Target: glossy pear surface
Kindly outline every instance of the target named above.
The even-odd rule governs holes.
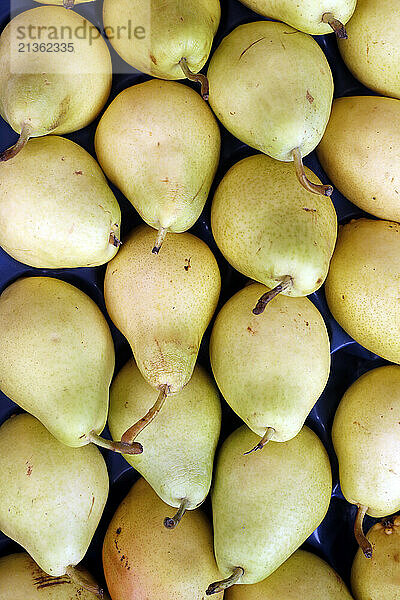
[[[151,427],[145,428],[136,438],[147,450],[141,455],[125,455],[126,460],[144,477],[164,502],[174,507],[179,507],[183,498],[188,500],[187,510],[197,508],[204,500],[210,489],[212,474],[214,455],[219,436],[221,423],[221,408],[218,394],[213,379],[197,364],[189,383],[165,405]],[[155,400],[155,391],[143,378],[134,361],[130,360],[122,369],[113,382],[110,394],[110,408],[108,422],[113,439],[120,440],[125,431],[151,408]]]
[[[400,276],[400,225],[394,222],[364,219],[359,219],[350,222],[340,228],[336,248],[332,258],[329,272],[325,286],[326,297],[332,315],[338,322],[356,341],[369,350],[390,361],[400,364],[400,306],[397,282]]]
[[[400,12],[397,0],[358,0],[355,12],[346,27],[348,35],[348,40],[339,40],[339,50],[346,65],[355,77],[367,87],[381,95],[400,98],[400,66],[398,58],[400,53],[400,38],[398,34],[400,26]]]
[[[110,41],[115,50],[126,62],[144,73],[164,79],[181,79],[185,77],[179,63],[182,58],[186,58],[189,68],[196,73],[201,70],[208,58],[219,23],[221,10],[219,0],[133,0],[104,0],[103,16],[105,27],[112,27],[114,32],[120,27],[125,27],[121,34],[111,36]],[[129,38],[129,22],[140,26],[144,30]]]
[[[161,598],[171,600],[203,600],[205,589],[209,581],[219,577],[213,551],[212,532],[209,522],[200,510],[188,512],[177,529],[172,532],[162,527],[162,521],[170,507],[160,500],[147,482],[142,477],[134,485],[117,510],[112,519],[106,534],[103,547],[103,566],[108,589],[113,600]],[[218,594],[214,598],[222,600],[224,594]]]
[[[157,229],[161,227],[173,232],[184,232],[195,223],[204,207],[219,160],[220,136],[218,125],[210,109],[196,92],[183,84],[153,80],[129,88],[120,93],[107,109],[98,126],[95,140],[96,152],[100,163],[107,176],[127,197],[147,224]],[[150,248],[155,244],[153,238]]]
[[[211,221],[213,234],[218,247],[231,265],[241,273],[272,288],[289,274],[293,282],[285,294],[293,296],[305,296],[317,290],[325,280],[336,241],[337,219],[334,207],[329,198],[311,193],[300,187],[292,165],[279,162],[267,156],[255,155],[237,162],[226,174],[216,190],[212,204]],[[321,181],[307,168],[307,176],[317,183]]]
[[[17,280],[2,292],[0,299],[0,325],[3,332],[0,345],[0,389],[12,400],[24,409],[35,415],[58,440],[69,446],[77,447],[90,443],[86,436],[91,432],[100,433],[104,428],[108,411],[108,394],[114,367],[114,346],[108,325],[98,306],[83,292],[71,285],[58,279],[43,277],[31,277]]]
[[[270,575],[302,544],[323,520],[330,502],[332,481],[329,458],[319,438],[305,426],[296,437],[287,442],[279,443],[271,441],[261,452],[243,455],[258,443],[258,437],[246,427],[242,426],[229,436],[222,446],[218,458],[212,494],[215,554],[218,566],[223,577],[230,576],[234,567],[241,566],[245,571],[239,583],[246,584],[257,583]]]
[[[384,517],[400,509],[400,366],[390,365],[371,370],[363,375],[347,390],[340,403],[335,416],[332,431],[332,438],[339,463],[339,472],[341,488],[344,496],[351,503],[368,507],[367,514],[374,517]]]
[[[0,164],[0,244],[13,258],[31,266],[42,268],[69,268],[101,265],[111,259],[119,249],[110,241],[110,234],[115,234],[119,239],[121,216],[119,206],[99,166],[89,153],[72,141],[56,136],[30,140],[15,158]]]
[[[134,230],[114,259],[109,263],[105,278],[105,297],[108,313],[115,324],[128,340],[131,346],[136,363],[147,382],[156,389],[167,384],[170,394],[180,391],[192,375],[202,337],[214,313],[218,300],[221,282],[218,265],[211,251],[205,243],[190,233],[169,235],[159,255],[151,254],[154,231],[143,225]]]
[[[330,68],[323,52],[311,36],[297,31],[285,24],[268,21],[259,21],[241,25],[233,30],[222,42],[213,55],[208,70],[210,89],[210,104],[221,123],[239,140],[278,160],[293,161],[292,150],[299,147],[302,156],[309,154],[320,141],[329,118],[333,94],[333,83]]]
[[[37,564],[48,574],[54,576],[64,576],[68,566],[78,564],[84,557],[101,517],[108,495],[108,473],[103,457],[97,448],[92,444],[82,448],[69,448],[57,441],[36,418],[25,413],[10,418],[0,428],[0,529],[9,537],[25,548]]]
[[[302,598],[309,600],[321,600],[321,592],[326,600],[353,600],[344,583],[335,571],[323,560],[312,553],[301,550],[297,550],[294,554],[266,579],[257,584],[249,585],[234,586],[225,592],[225,600],[298,600]]]

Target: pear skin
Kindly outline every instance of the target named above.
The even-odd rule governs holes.
[[[34,0],[37,2],[42,4],[53,5],[63,6],[66,8],[73,8],[75,4],[76,5],[93,1],[94,0]]]
[[[162,526],[162,520],[170,507],[161,501],[146,481],[142,477],[134,485],[113,516],[106,534],[103,546],[103,566],[108,589],[113,600],[125,600],[129,598],[144,600],[159,598],[171,600],[203,600],[205,588],[209,580],[219,576],[213,552],[212,531],[207,519],[200,510],[191,511],[187,514],[178,528],[172,533]],[[222,600],[223,592],[215,598]]]

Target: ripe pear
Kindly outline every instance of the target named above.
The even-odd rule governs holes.
[[[0,389],[12,400],[39,419],[50,432],[61,442],[72,447],[79,447],[93,442],[113,450],[129,452],[134,449],[105,440],[98,435],[104,429],[108,411],[108,395],[115,362],[113,341],[107,322],[97,305],[85,294],[75,287],[61,280],[45,277],[30,277],[17,280],[2,292],[0,299],[0,326],[3,333],[0,342]],[[141,446],[135,445],[136,450],[141,452]]]
[[[330,195],[333,187],[317,185],[307,179],[301,159],[310,153],[317,145],[322,137],[330,115],[333,93],[333,81],[329,65],[322,50],[313,38],[282,23],[267,21],[259,21],[242,25],[233,30],[222,42],[213,55],[208,70],[210,89],[210,104],[217,117],[228,130],[241,141],[275,159],[287,162],[294,161],[299,182],[307,189],[315,193]]]
[[[359,343],[369,350],[390,361],[400,364],[400,311],[399,292],[397,284],[400,276],[399,258],[400,254],[400,225],[394,222],[364,219],[357,219],[340,228],[336,248],[332,258],[329,272],[325,286],[326,297],[331,312],[340,325]]]
[[[70,9],[74,7],[74,5],[76,5],[93,1],[94,0],[35,0],[36,2],[44,4],[48,4],[55,5],[64,6],[64,8]]]
[[[369,213],[380,218],[396,221],[400,221],[400,134],[399,130],[400,116],[400,100],[376,96],[357,96],[336,99],[333,103],[331,116],[324,135],[317,149],[318,157],[326,173],[340,192],[353,203]]]
[[[398,34],[400,26],[400,14],[397,0],[358,0],[354,14],[347,25],[348,41],[339,42],[339,50],[346,65],[355,77],[366,86],[381,95],[400,98],[400,70],[398,57],[400,53],[400,40]]]
[[[26,552],[5,556],[0,558],[0,596],[2,600],[80,600],[93,600],[93,593],[84,589],[78,584],[74,582],[67,576],[62,576],[57,578],[47,575],[32,559]],[[89,573],[84,569],[79,569],[79,575],[84,578],[89,584],[98,587],[96,583]],[[103,594],[104,600],[110,600],[108,594]]]
[[[366,539],[362,531],[362,522],[365,514],[375,517],[384,517],[400,509],[400,366],[390,365],[371,370],[356,380],[345,393],[335,415],[332,431],[332,438],[339,463],[339,472],[341,488],[344,496],[349,502],[358,506],[358,513],[355,526],[355,533],[357,540],[365,555],[370,559],[372,552],[371,543]]]
[[[243,274],[272,288],[284,283],[281,293],[292,296],[306,296],[317,290],[323,283],[327,275],[330,260],[334,250],[337,232],[337,219],[334,207],[329,198],[317,196],[300,188],[290,165],[261,154],[246,158],[235,164],[226,174],[216,190],[212,205],[211,222],[214,238],[223,255],[233,267]],[[307,168],[307,176],[314,181],[320,180]]]
[[[258,437],[244,425],[230,435],[223,444],[218,456],[212,494],[215,554],[219,570],[227,579],[210,585],[205,594],[211,595],[236,583],[245,584],[257,583],[270,575],[302,544],[323,520],[330,502],[332,481],[329,459],[327,453],[318,437],[308,427],[303,427],[299,434],[289,441],[280,443],[271,441],[261,454],[243,454],[258,442]]]
[[[210,109],[193,90],[179,83],[151,80],[127,89],[120,93],[107,109],[100,121],[96,134],[95,143],[97,156],[106,175],[128,198],[145,222],[159,231],[156,245],[153,239],[148,251],[154,246],[153,252],[157,253],[167,232],[184,232],[196,222],[204,206],[218,165],[220,148],[220,135],[218,126]]]
[[[103,548],[103,566],[108,589],[113,600],[120,600],[132,598],[136,600],[161,599],[176,600],[203,600],[204,590],[209,580],[219,576],[213,552],[211,527],[203,513],[199,510],[189,512],[173,535],[159,524],[169,507],[162,502],[146,481],[142,477],[134,485],[113,516],[105,537]],[[217,598],[222,600],[223,592]]]
[[[100,265],[111,259],[117,252],[119,245],[121,215],[119,206],[99,166],[89,153],[72,141],[56,136],[31,139],[15,158],[0,164],[0,244],[13,258],[31,266],[42,268],[69,268]]]
[[[210,344],[210,357],[213,373],[222,395],[234,411],[240,416],[250,429],[263,438],[255,448],[263,448],[265,435],[274,441],[285,442],[297,435],[311,409],[320,396],[326,384],[330,369],[330,343],[324,320],[316,307],[306,298],[294,298],[276,297],[271,303],[267,315],[260,317],[254,316],[251,311],[257,300],[266,290],[265,286],[254,283],[237,292],[221,309],[214,323]],[[226,348],[234,349],[227,353]]]
[[[0,155],[0,161],[7,160],[18,153],[30,137],[42,136],[49,133],[64,134],[81,129],[94,120],[106,102],[110,92],[112,79],[112,65],[108,47],[95,26],[77,13],[54,6],[41,6],[18,14],[5,28],[0,38],[0,114],[20,136],[17,144]],[[55,43],[59,44],[61,51],[45,52],[19,51],[21,43],[42,45],[53,47]],[[61,44],[70,45],[67,51],[62,50]]]
[[[367,537],[374,549],[372,560],[366,559],[360,548],[357,552],[352,566],[351,577],[351,586],[355,600],[368,600],[372,598],[388,600],[400,600],[400,516],[382,521],[374,525],[368,532]]]
[[[67,575],[74,581],[86,587],[84,580],[74,567],[83,559],[100,520],[107,498],[109,485],[107,469],[103,457],[97,448],[92,445],[81,448],[70,448],[57,441],[35,417],[25,413],[11,417],[0,428],[0,529],[9,537],[25,548],[42,570],[54,577]]]
[[[219,436],[221,424],[221,408],[218,393],[212,378],[197,364],[190,381],[163,409],[152,427],[142,431],[137,438],[146,448],[146,453],[136,458],[127,454],[126,459],[148,482],[162,500],[170,506],[180,508],[175,517],[164,519],[165,527],[173,528],[178,524],[185,511],[195,509],[203,502],[209,491],[211,483],[214,456]],[[110,393],[109,427],[114,439],[120,440],[125,431],[148,411],[154,402],[154,390],[143,378],[134,361],[130,360],[122,369],[113,382]]]
[[[298,549],[294,554],[266,579],[257,584],[236,586],[228,589],[225,594],[225,600],[298,600],[302,598],[309,600],[321,600],[321,591],[325,600],[353,600],[344,583],[337,573],[323,560],[314,554]]]

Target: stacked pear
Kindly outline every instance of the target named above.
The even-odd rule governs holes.
[[[0,160],[6,160],[14,156],[26,143],[29,138],[45,135],[49,133],[63,134],[83,128],[93,121],[103,107],[110,93],[112,77],[112,68],[110,55],[106,44],[94,25],[73,11],[64,11],[61,7],[45,6],[19,13],[5,28],[0,38],[0,114],[21,137],[14,147],[0,155]],[[55,34],[61,36],[66,27],[70,28],[73,36],[66,41],[58,39],[55,41],[69,43],[74,51],[46,52],[19,52],[21,35],[27,37],[30,43],[50,44],[53,48]],[[40,30],[40,36],[37,40],[31,36],[38,35]],[[85,31],[86,35],[75,33]]]

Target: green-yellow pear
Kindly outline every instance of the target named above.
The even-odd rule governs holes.
[[[232,266],[243,274],[272,288],[278,286],[281,293],[292,296],[306,296],[317,290],[323,283],[327,275],[330,260],[335,246],[337,231],[337,219],[334,207],[329,198],[317,196],[299,187],[294,173],[290,165],[261,154],[246,158],[235,164],[226,174],[216,190],[212,205],[211,222],[214,238],[221,252]],[[307,168],[307,176],[316,183],[320,180]]]
[[[375,517],[384,517],[400,509],[400,366],[390,365],[371,370],[356,380],[345,393],[335,415],[332,431],[332,439],[338,459],[340,483],[343,494],[349,502],[358,506],[358,511],[355,527],[356,539],[367,558],[371,558],[372,550],[371,544],[365,537],[362,530],[362,524],[365,514]]]
[[[278,160],[287,162],[294,161],[299,182],[310,191],[320,194],[330,195],[333,187],[314,184],[307,179],[301,159],[310,153],[318,144],[323,134],[329,118],[333,95],[333,81],[329,65],[322,50],[313,38],[282,23],[267,21],[259,21],[241,25],[226,36],[213,55],[208,70],[210,89],[210,104],[219,120],[237,138],[248,145]]]
[[[0,165],[0,244],[13,258],[31,266],[42,268],[68,268],[97,266],[109,261],[117,252],[119,245],[121,215],[119,206],[99,166],[89,153],[72,141],[56,136],[31,139],[16,157]]]
[[[79,584],[73,581],[67,576],[62,576],[57,578],[49,576],[37,565],[26,552],[8,555],[0,558],[0,596],[2,600],[93,600],[93,592],[82,588]],[[96,582],[86,570],[81,568],[76,572],[87,581],[88,587],[93,584],[98,589]],[[108,594],[103,594],[104,600],[110,600]]]
[[[344,583],[337,573],[323,560],[312,553],[302,550],[298,550],[275,571],[264,580],[257,584],[249,585],[234,586],[228,589],[225,594],[225,600],[298,600],[302,598],[309,600],[321,600],[322,596],[326,600],[353,600]]]
[[[330,371],[330,343],[324,320],[316,307],[306,298],[289,299],[279,295],[271,302],[267,314],[261,317],[254,316],[251,309],[266,290],[265,286],[254,283],[237,292],[221,309],[214,323],[210,344],[210,357],[213,373],[221,393],[231,407],[255,433],[263,438],[255,448],[262,448],[266,437],[275,441],[284,442],[296,436],[302,427],[308,414],[325,387]]]
[[[112,45],[119,55],[128,63],[137,69],[152,76],[170,80],[186,78],[202,82],[202,96],[208,98],[208,87],[204,76],[196,76],[208,59],[215,34],[218,28],[221,14],[220,0],[137,0],[104,0],[103,16],[106,31]],[[140,27],[132,33],[131,22]]]
[[[9,537],[25,548],[42,570],[54,577],[67,575],[73,580],[85,587],[84,579],[74,567],[83,559],[100,520],[107,499],[109,483],[106,465],[100,451],[92,444],[81,448],[70,448],[57,441],[37,419],[25,413],[11,417],[0,428],[0,529]]]
[[[400,308],[398,283],[400,276],[400,225],[394,222],[364,219],[357,219],[340,228],[336,248],[334,252],[325,286],[326,296],[330,310],[337,321],[356,341],[369,350],[392,362],[400,363]]]
[[[325,171],[336,187],[346,198],[367,212],[382,219],[400,221],[400,100],[376,96],[356,96],[336,99],[333,103],[331,116],[323,137],[317,149],[318,157]]]
[[[108,589],[113,600],[126,600],[130,598],[137,600],[159,599],[172,600],[203,600],[205,588],[209,580],[219,576],[213,552],[212,531],[207,519],[200,510],[190,511],[177,529],[173,534],[162,526],[160,522],[169,508],[156,494],[142,477],[136,482],[115,513],[108,528],[103,545],[103,566]],[[217,598],[222,600],[223,592]]]
[[[73,8],[75,4],[76,5],[93,1],[94,0],[34,0],[37,2],[42,4],[55,5],[63,6],[68,9],[69,9]]]
[[[254,11],[264,16],[280,21],[282,21],[303,32],[314,35],[321,35],[330,33],[334,31],[338,38],[343,38],[347,39],[347,34],[344,26],[352,16],[356,6],[357,0],[325,0],[322,2],[319,0],[303,0],[297,3],[292,0],[239,0],[245,5]]]
[[[209,491],[211,483],[214,456],[219,436],[221,423],[221,408],[218,393],[212,378],[197,364],[187,385],[168,402],[152,426],[143,430],[138,437],[139,442],[146,447],[146,452],[136,459],[129,454],[125,459],[145,478],[164,502],[179,509],[175,517],[164,519],[165,527],[173,528],[178,524],[185,511],[197,508],[203,502]],[[125,431],[154,405],[154,390],[144,379],[134,361],[130,360],[121,370],[113,382],[110,393],[109,428],[114,439],[120,440]]]
[[[259,455],[244,453],[258,442],[258,438],[247,426],[242,426],[230,435],[223,444],[219,453],[212,493],[215,553],[218,567],[225,580],[213,583],[208,587],[206,594],[211,595],[236,583],[253,584],[263,580],[276,570],[309,536],[319,525],[325,516],[330,502],[332,481],[329,459],[327,453],[318,437],[308,427],[303,427],[299,434],[289,441],[280,443],[271,441]]]
[[[339,41],[339,50],[346,65],[355,77],[369,88],[382,95],[400,98],[400,67],[399,63],[400,45],[400,39],[398,33],[400,26],[400,12],[397,0],[358,0],[354,14],[347,25],[348,41]]]
[[[93,442],[115,451],[141,451],[140,444],[131,448],[99,437],[105,425],[108,413],[109,391],[115,361],[113,341],[107,322],[97,305],[83,292],[66,282],[50,277],[28,277],[17,280],[3,291],[0,297],[0,326],[3,333],[0,343],[0,389],[12,400],[39,419],[59,441],[69,446],[78,447]]]
[[[81,129],[94,120],[106,102],[110,92],[112,79],[112,67],[110,54],[106,44],[95,25],[73,11],[66,12],[61,6],[41,6],[18,14],[5,28],[0,38],[0,114],[20,136],[17,144],[0,155],[0,161],[7,160],[17,154],[30,137],[42,136],[49,133],[64,134]]]
[[[159,231],[156,243],[152,242],[148,249],[157,253],[167,232],[184,232],[196,222],[205,204],[218,165],[220,148],[220,135],[217,123],[210,109],[193,90],[179,83],[153,80],[129,88],[120,93],[107,109],[101,119],[96,132],[95,143],[97,156],[106,175],[124,194],[131,202],[145,222]]]
[[[351,586],[355,600],[400,600],[400,517],[396,516],[376,524],[369,530],[367,537],[374,549],[372,559],[367,559],[359,548],[352,565],[351,578]]]

